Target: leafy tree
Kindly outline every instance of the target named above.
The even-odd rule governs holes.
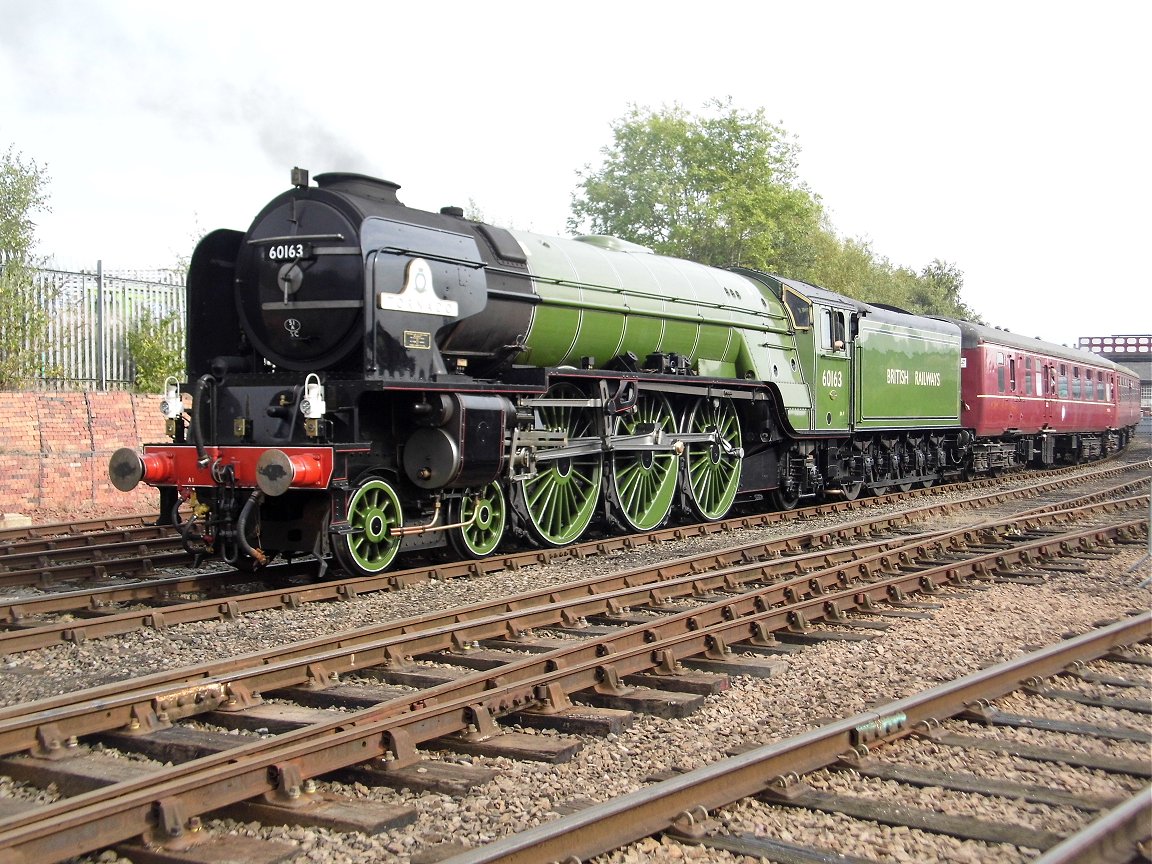
[[[632,106],[627,115],[613,124],[613,143],[603,149],[603,163],[596,171],[587,165],[573,203],[568,228],[575,232],[611,234],[646,246],[661,254],[676,255],[716,266],[739,265],[786,271],[808,258],[812,235],[819,230],[821,204],[796,177],[797,146],[782,129],[767,122],[763,110],[741,113],[727,100],[714,100],[707,105],[710,115],[695,117],[676,104],[656,112]]]
[[[175,310],[162,315],[145,310],[130,326],[126,335],[127,344],[135,369],[133,387],[136,392],[153,393],[163,392],[166,378],[173,375],[180,379],[184,371],[183,324]]]
[[[602,150],[603,160],[598,169],[585,166],[567,225],[571,231],[610,234],[650,247],[657,252],[722,267],[737,264],[803,280],[861,300],[885,303],[919,313],[976,319],[975,314],[959,299],[964,276],[957,266],[936,259],[918,274],[876,253],[867,240],[838,237],[818,197],[797,177],[797,144],[784,130],[765,121],[763,109],[750,113],[737,111],[728,99],[709,102],[705,116],[693,116],[677,105],[657,111],[635,107],[612,125],[613,143]]]
[[[866,240],[837,237],[831,230],[826,230],[819,239],[816,257],[800,278],[828,289],[869,302],[883,303],[916,313],[979,321],[980,317],[959,298],[963,282],[963,272],[955,265],[936,258],[918,274],[909,268],[895,265],[885,257],[877,254]]]
[[[0,389],[12,389],[43,371],[41,360],[48,336],[49,314],[39,301],[34,280],[35,223],[32,218],[35,213],[49,210],[46,189],[48,177],[45,167],[30,160],[26,162],[11,144],[0,158]]]
[[[938,314],[961,318],[982,323],[980,316],[963,302],[960,296],[964,281],[963,273],[956,264],[935,259],[920,272],[920,284],[931,307],[928,311]]]

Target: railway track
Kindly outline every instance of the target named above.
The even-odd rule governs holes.
[[[313,602],[346,601],[416,579],[425,571],[410,571],[378,577],[335,580],[236,594],[228,597],[181,601],[183,595],[251,584],[251,576],[232,572],[160,579],[141,584],[110,586],[0,601],[0,617],[11,629],[0,633],[0,655],[32,650],[61,642],[75,642],[124,634],[146,628],[159,629],[196,621],[236,619],[245,614],[269,609],[294,608]],[[679,573],[701,574],[739,562],[767,562],[798,550],[833,549],[857,538],[894,530],[909,531],[917,525],[959,514],[961,518],[977,509],[986,514],[993,505],[1008,514],[1021,501],[1028,502],[1054,489],[1050,481],[1020,489],[1011,495],[997,493],[914,508],[893,517],[866,518],[837,526],[835,530],[806,532],[772,540],[747,543],[674,561],[657,571],[617,573],[593,586],[575,586],[566,590],[581,593],[604,593],[614,586],[658,581]],[[1141,487],[1143,480],[1128,480],[1078,497],[1069,505],[1065,485],[1059,485],[1060,503],[1029,508],[1036,517],[1056,506],[1069,511],[1101,499],[1110,502],[1097,509],[1106,514],[1147,509],[1147,497],[1114,498]],[[758,578],[812,568],[810,557],[801,556],[760,568]],[[841,558],[847,560],[894,547],[894,543],[884,542],[815,557],[826,562]],[[971,530],[960,543],[965,550],[981,545],[980,531]],[[1088,509],[1066,515],[1065,519],[1090,515]],[[543,601],[524,597],[514,602],[526,605]],[[549,591],[550,599],[561,595],[564,591]],[[131,611],[116,609],[131,604]],[[524,563],[513,559],[513,567]],[[55,614],[57,620],[43,620]]]
[[[853,621],[853,613],[924,614],[908,597],[1000,578],[1020,578],[1018,567],[1046,566],[1054,554],[1097,555],[1099,544],[1140,540],[1146,498],[1139,516],[1119,525],[1113,509],[1107,526],[1035,535],[1037,513],[1000,526],[996,541],[972,550],[972,538],[991,539],[990,524],[778,559],[779,572],[741,550],[735,562],[705,574],[691,561],[679,573],[666,561],[645,575],[630,572],[617,587],[586,585],[569,597],[512,598],[494,606],[363,629],[330,638],[10,708],[0,712],[0,751],[37,754],[7,761],[5,771],[25,777],[55,777],[59,788],[86,788],[77,796],[0,821],[0,856],[12,849],[18,860],[55,860],[145,834],[170,841],[194,834],[202,813],[263,795],[262,819],[313,819],[299,805],[323,803],[307,786],[312,778],[377,760],[391,781],[414,783],[419,770],[428,771],[418,748],[433,743],[554,760],[580,742],[559,738],[524,740],[523,733],[502,733],[498,720],[604,733],[625,709],[679,716],[703,698],[683,688],[720,688],[716,674],[775,675],[789,642],[838,638],[813,625],[881,627],[883,622]],[[166,761],[183,756],[182,764],[92,788],[94,769],[77,756],[92,737]],[[232,728],[287,729],[270,740],[230,737],[173,724],[204,719]],[[413,657],[476,669],[469,673],[438,673]],[[340,685],[348,674],[379,678],[387,685]],[[267,705],[259,693],[297,699],[292,709]],[[338,823],[366,829],[385,817],[369,808],[364,820]],[[1085,516],[1065,508],[1047,517],[1058,521]],[[702,680],[685,674],[689,662],[705,670]],[[769,656],[736,658],[731,646]],[[539,628],[550,628],[549,638],[531,638]],[[581,693],[594,707],[576,707]]]
[[[81,589],[86,582],[97,586],[135,579],[147,584],[166,568],[192,567],[196,557],[184,551],[173,527],[155,525],[156,516],[139,515],[0,530],[0,589],[26,587],[58,593]],[[828,502],[794,511],[749,513],[718,521],[678,525],[641,534],[603,537],[559,548],[525,550],[474,561],[436,561],[390,573],[394,587],[403,587],[423,579],[476,575],[552,561],[571,556],[578,558],[648,544],[725,534],[733,531],[825,517],[837,517],[926,497],[949,496],[1002,487],[1001,478],[984,479],[848,501]],[[1057,488],[1062,481],[1083,474],[1084,466],[1067,466],[1060,469],[1012,476],[1039,491]],[[317,563],[310,559],[292,564],[281,564],[259,572],[275,579],[314,575]],[[1103,472],[1137,470],[1147,463],[1133,457],[1133,448],[1107,461]],[[214,590],[230,579],[220,573],[204,574],[205,590]],[[252,576],[233,573],[232,582]]]
[[[1152,616],[1146,613],[824,727],[649,786],[644,789],[450,859],[452,864],[509,864],[513,862],[582,860],[660,832],[675,841],[738,854],[781,861],[864,861],[868,859],[772,838],[751,828],[758,811],[787,808],[835,814],[858,822],[862,833],[870,823],[1037,851],[1043,864],[1077,861],[1130,861],[1147,852],[1152,814],[1152,769],[1146,757],[1152,734],[1148,699],[1094,699],[1049,682],[1061,676],[1084,679],[1083,664],[1104,659],[1114,686],[1148,687],[1114,672],[1128,663],[1150,665],[1148,656],[1123,654],[1115,649],[1152,637]],[[1132,794],[1103,796],[1075,795],[1031,784],[995,779],[995,766],[986,767],[982,776],[922,767],[915,761],[927,751],[930,764],[946,762],[933,756],[952,748],[971,753],[998,754],[1008,772],[1012,758],[1064,764],[1135,779],[1144,784]],[[982,727],[1020,727],[1055,730],[1074,741],[1062,747],[1039,747],[982,734]],[[949,813],[938,801],[947,796],[992,798],[1004,805],[997,822]],[[1060,703],[1090,704],[1112,713],[1111,724],[1060,719]],[[1064,821],[1074,827],[1062,832],[1033,827],[1037,804],[1082,814]],[[1117,758],[1086,751],[1077,739],[1130,742],[1143,757]],[[926,787],[937,791],[932,808],[903,803]],[[1008,704],[1046,713],[1026,715],[1000,709],[1008,694],[1025,694]],[[715,810],[749,798],[743,812],[723,816]]]
[[[0,600],[0,625],[9,629],[0,635],[0,654],[31,650],[62,641],[76,642],[194,621],[234,619],[248,612],[279,608],[296,608],[305,603],[345,600],[383,590],[390,590],[427,580],[443,580],[486,572],[516,570],[541,562],[540,550],[498,556],[478,562],[446,562],[368,577],[295,582],[312,565],[284,564],[268,568],[254,587],[271,582],[278,586],[273,590],[253,591],[254,575],[237,571],[186,574],[133,581],[105,580],[68,591],[28,592]],[[790,550],[842,543],[848,539],[975,510],[989,512],[998,506],[1007,514],[1018,501],[1051,494],[1056,503],[1070,495],[1068,480],[1060,478],[1030,484],[1012,491],[983,494],[910,508],[894,517],[864,518],[840,525],[833,531],[808,532],[775,542],[749,544],[727,550],[728,558],[769,558]],[[687,529],[679,527],[636,537],[590,541],[562,551],[578,558],[684,538]],[[1097,484],[1095,497],[1106,498],[1137,490],[1143,481],[1134,478],[1117,484],[1106,482],[1115,476],[1140,471],[1146,462],[1128,466],[1104,468],[1079,477],[1078,484]],[[748,517],[739,517],[718,525],[708,524],[689,527],[725,537],[753,526]],[[831,515],[825,507],[787,514],[802,523]],[[698,556],[692,567],[707,568],[709,556]],[[772,513],[757,519],[776,524],[781,514]],[[26,576],[25,570],[6,575]]]

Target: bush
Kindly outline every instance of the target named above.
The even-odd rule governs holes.
[[[146,311],[131,326],[126,336],[129,351],[135,368],[133,388],[136,392],[163,393],[165,381],[169,376],[175,376],[179,380],[183,380],[185,359],[183,346],[184,340],[183,325],[175,311],[162,316]]]
[[[20,261],[10,261],[0,267],[0,390],[12,390],[26,385],[33,379],[54,374],[52,370],[45,368],[43,359],[49,344],[48,335],[49,315],[41,304],[41,297],[34,282],[32,269]]]

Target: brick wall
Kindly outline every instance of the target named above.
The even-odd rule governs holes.
[[[115,392],[66,392],[40,393],[0,392],[0,513],[30,513],[54,508],[86,515],[105,508],[109,515],[152,511],[158,506],[156,491],[143,485],[128,495],[117,491],[108,480],[107,466],[110,455],[119,447],[166,441],[163,417],[159,410],[160,396]]]

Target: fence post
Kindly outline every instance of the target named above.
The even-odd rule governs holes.
[[[96,271],[97,289],[97,373],[98,389],[103,392],[107,386],[107,378],[105,358],[105,311],[104,284],[102,264],[102,259],[98,259]]]

